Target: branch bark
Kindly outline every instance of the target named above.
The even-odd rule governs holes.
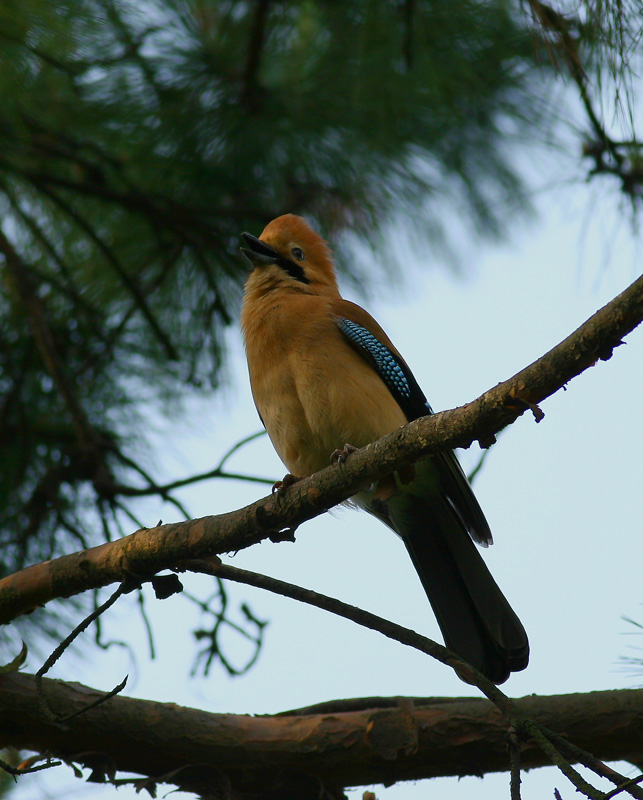
[[[538,421],[543,415],[537,405],[597,361],[610,359],[613,350],[643,319],[643,280],[642,276],[553,349],[508,380],[499,384],[465,406],[419,419],[353,454],[341,468],[332,466],[295,484],[283,495],[273,495],[231,513],[142,529],[126,538],[29,567],[0,581],[0,625],[55,598],[65,597],[120,581],[126,572],[147,576],[194,559],[206,559],[220,553],[240,550],[268,538],[277,541],[290,537],[299,525],[343,501],[363,487],[411,462],[445,449],[468,446],[477,439],[484,447],[494,440],[494,435],[531,408]]]
[[[186,788],[192,767],[209,764],[211,781],[226,781],[235,800],[247,797],[263,798],[280,786],[280,796],[318,797],[320,785],[338,790],[343,787],[445,776],[480,775],[509,769],[505,719],[489,701],[475,698],[416,699],[408,698],[374,698],[371,708],[356,699],[354,710],[339,711],[330,706],[321,713],[290,712],[284,715],[251,717],[247,715],[215,714],[167,703],[159,703],[118,696],[74,719],[73,725],[58,726],[43,714],[32,675],[12,673],[0,676],[0,747],[10,746],[48,753],[108,773],[112,769],[132,772]],[[625,760],[639,764],[643,759],[643,690],[618,690],[554,696],[529,696],[515,701],[521,713],[552,730],[563,734],[604,761]],[[93,701],[100,693],[81,684],[43,680],[47,701],[55,711],[71,714]],[[521,762],[525,769],[550,764],[535,742],[522,743]],[[305,789],[314,782],[318,793]]]

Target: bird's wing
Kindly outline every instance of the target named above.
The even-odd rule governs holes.
[[[348,342],[375,370],[386,385],[409,421],[432,413],[432,409],[408,366],[385,333],[373,318],[359,306],[343,299],[333,303],[333,310],[336,315],[336,324]]]
[[[378,323],[361,307],[343,299],[338,299],[332,304],[337,326],[348,342],[378,374],[383,381],[409,421],[434,413],[408,366]],[[443,489],[454,512],[473,539],[485,547],[493,542],[489,526],[458,460],[453,451],[445,451],[431,458],[438,469]]]

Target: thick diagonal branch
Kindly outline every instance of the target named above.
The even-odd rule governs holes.
[[[4,623],[54,598],[68,596],[122,580],[124,570],[141,575],[148,575],[182,562],[246,548],[267,538],[278,539],[282,531],[293,529],[349,497],[361,488],[415,460],[445,449],[469,446],[475,439],[486,445],[502,429],[516,420],[526,409],[542,415],[537,405],[597,361],[610,359],[613,350],[643,319],[643,280],[642,276],[625,291],[597,312],[562,342],[509,380],[499,384],[468,405],[417,420],[353,454],[341,468],[330,467],[296,484],[284,495],[271,496],[234,512],[140,530],[128,537],[87,550],[33,566],[0,581],[0,623]]]

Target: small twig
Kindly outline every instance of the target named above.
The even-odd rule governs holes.
[[[124,485],[115,485],[114,489],[115,493],[125,496],[139,497],[157,494],[163,496],[163,493],[209,479],[230,479],[271,486],[275,483],[274,479],[238,473],[222,472],[217,469],[213,469],[190,477],[176,480],[167,484],[158,485],[152,485],[145,487],[132,487]]]
[[[245,437],[233,445],[222,457],[215,469],[217,471],[222,471],[225,464],[231,457],[234,454],[247,444],[267,434],[265,429],[256,432]]]
[[[68,266],[57,251],[53,243],[49,240],[36,220],[22,208],[14,192],[6,182],[0,180],[0,186],[8,198],[14,210],[31,232],[58,267],[62,275],[63,281],[50,274],[45,274],[31,264],[32,272],[38,276],[41,281],[48,282],[63,296],[68,296],[76,311],[85,311],[84,318],[94,334],[101,341],[106,337],[96,321],[103,322],[104,314],[101,310],[95,307],[84,298],[76,287],[74,278]]]
[[[164,351],[167,359],[171,361],[179,361],[179,356],[174,346],[154,315],[140,287],[128,273],[110,247],[86,219],[55,192],[42,184],[38,186],[39,191],[47,196],[81,228],[102,254],[132,298],[146,320]]]
[[[643,782],[643,775],[640,775],[635,778],[630,779],[626,780],[622,785],[617,786],[612,790],[604,795],[603,800],[608,800],[623,791],[627,791],[631,794],[631,788],[640,783]]]
[[[223,611],[216,612],[210,608],[209,603],[217,597],[221,596],[220,591],[214,594],[204,601],[184,590],[183,596],[198,606],[204,613],[211,614],[218,617]],[[250,641],[256,643],[256,638],[242,627],[226,617],[226,623],[230,628]],[[221,579],[217,577],[216,579],[223,585]]]
[[[553,33],[562,52],[569,72],[576,85],[588,119],[596,140],[584,144],[583,155],[593,158],[594,166],[589,175],[607,173],[617,176],[621,182],[622,190],[634,200],[641,192],[642,174],[631,165],[626,148],[635,149],[640,152],[641,144],[634,136],[632,141],[617,141],[609,136],[595,109],[588,89],[589,83],[588,77],[583,67],[579,51],[580,31],[574,31],[574,22],[541,0],[528,0],[532,15],[545,33]],[[606,163],[604,156],[607,152],[614,164]]]
[[[118,508],[115,502],[112,500],[108,505],[110,513],[111,513],[112,521],[121,537],[122,538],[127,535],[127,534],[123,526],[122,521],[118,513]],[[139,525],[138,527],[139,529],[144,526]]]
[[[211,559],[185,562],[185,567],[193,571],[201,572],[253,586],[303,602],[350,620],[362,626],[378,632],[405,645],[419,650],[452,668],[469,683],[477,686],[485,696],[494,703],[505,716],[513,718],[517,713],[510,698],[478,671],[446,647],[411,630],[376,615],[323,594],[260,574],[222,564],[217,560]]]
[[[610,781],[618,787],[624,786],[630,782],[628,778],[605,764],[590,753],[577,746],[559,734],[541,725],[541,730],[556,747],[569,757],[582,764],[599,776]],[[634,784],[627,788],[619,789],[627,792],[639,800],[643,800],[643,790]]]
[[[5,31],[0,30],[0,37],[18,44],[22,46],[45,63],[75,78],[95,67],[105,67],[118,64],[137,56],[146,36],[150,33],[155,32],[159,27],[153,26],[142,31],[135,42],[117,55],[109,58],[103,58],[92,60],[81,59],[65,61],[61,60],[41,49],[28,43],[24,38],[12,35]]]
[[[60,724],[71,717],[60,717],[53,712],[46,700],[43,689],[42,680],[44,676],[59,659],[75,639],[96,619],[115,603],[123,594],[127,593],[132,590],[131,580],[125,579],[116,590],[104,603],[93,610],[55,649],[35,675],[35,684],[41,708],[46,717],[56,723]],[[125,687],[127,676],[123,683],[106,695],[99,699],[101,703]],[[96,706],[99,702],[94,702],[79,712],[75,712],[72,716],[77,716],[85,710]]]
[[[507,738],[510,760],[510,796],[511,800],[521,800],[521,793],[520,789],[521,783],[521,754],[519,733],[516,725],[511,725],[507,734]]]
[[[97,495],[97,504],[99,515],[104,537],[107,542],[112,541],[113,537],[110,528],[108,519],[106,506],[111,508],[111,503],[106,502],[105,496]]]
[[[219,576],[214,576],[219,590],[204,601],[184,591],[184,596],[199,606],[203,612],[215,618],[215,622],[210,630],[199,629],[192,632],[198,641],[207,640],[211,643],[198,653],[191,671],[191,675],[195,675],[200,664],[205,659],[203,674],[207,675],[214,660],[217,657],[230,676],[239,676],[248,672],[257,660],[263,643],[264,630],[268,622],[257,618],[246,604],[242,604],[241,610],[248,620],[257,627],[257,635],[252,634],[227,617],[228,597],[224,582]],[[219,630],[224,624],[254,644],[254,650],[249,660],[240,668],[235,668],[222,651],[219,642]],[[213,600],[219,598],[219,610],[213,610],[210,606]]]
[[[58,513],[56,519],[56,526],[60,526],[70,533],[75,539],[77,539],[83,549],[88,549],[90,546],[84,534],[74,525],[59,512]]]
[[[217,466],[211,470],[164,484],[156,484],[151,477],[133,462],[126,462],[147,480],[149,485],[145,487],[132,487],[124,485],[116,485],[114,489],[115,493],[127,496],[144,496],[152,494],[158,494],[166,499],[167,492],[195,483],[215,478],[232,479],[272,486],[275,483],[273,479],[237,473],[231,473],[223,470],[225,463],[242,447],[260,437],[266,435],[266,431],[262,430],[249,435],[233,445],[222,457]]]
[[[114,484],[111,488],[114,495],[137,497],[153,495],[157,495],[174,505],[186,519],[190,516],[188,511],[182,503],[170,494],[172,490],[205,480],[217,478],[240,480],[268,485],[272,485],[274,481],[270,479],[236,473],[224,472],[222,468],[232,455],[248,443],[264,435],[266,431],[259,431],[248,436],[236,443],[224,454],[219,463],[214,469],[187,478],[181,479],[164,484],[158,484],[147,471],[119,450],[115,451],[116,457],[123,463],[138,473],[147,481],[148,485],[144,487],[133,487],[122,484]]]
[[[68,375],[43,305],[34,285],[28,266],[21,258],[7,237],[0,230],[0,250],[4,256],[4,260],[17,294],[27,311],[28,321],[39,352],[45,367],[56,387],[71,417],[77,437],[83,448],[90,450],[97,449],[98,441],[97,436],[76,393],[76,389]]]
[[[531,720],[523,720],[522,724],[523,728],[536,742],[541,749],[549,758],[554,766],[558,768],[576,788],[580,792],[591,800],[602,800],[603,793],[587,782],[571,765],[563,756],[557,747],[548,738],[543,731],[541,726]]]
[[[101,617],[100,616],[95,619],[94,634],[94,642],[96,646],[105,651],[115,646],[122,648],[126,651],[133,662],[136,662],[136,656],[133,648],[131,644],[122,640],[112,639],[104,642]],[[94,608],[98,608],[98,589],[93,590]]]
[[[155,652],[154,633],[145,606],[145,597],[143,592],[139,589],[138,596],[138,601],[139,609],[147,635],[150,655],[150,660],[155,660]]]
[[[32,773],[62,765],[62,761],[52,761],[48,755],[47,760],[45,764],[34,766],[23,767],[21,766],[15,767],[0,758],[0,768],[15,778],[20,775]]]
[[[467,479],[472,485],[476,478],[482,469],[487,458],[489,453],[491,452],[491,447],[483,449],[477,463],[469,473],[468,472]]]
[[[159,495],[167,502],[173,504],[186,519],[190,519],[190,514],[180,501],[170,495],[168,491],[157,485],[151,475],[132,459],[127,456],[118,449],[115,454],[122,463],[141,475],[144,479],[148,481],[150,493]],[[120,490],[125,487],[113,486],[112,489],[113,493],[126,494],[126,492]]]
[[[137,529],[141,529],[145,527],[140,519],[136,517],[132,511],[123,503],[122,503],[116,499],[112,499],[111,505],[114,510],[118,509],[130,519],[136,527]]]
[[[110,691],[104,694],[79,710],[58,720],[60,724],[65,723],[105,702],[123,690],[127,683],[129,675],[126,675],[122,682],[116,686]]]

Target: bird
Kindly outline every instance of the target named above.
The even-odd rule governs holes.
[[[353,449],[366,446],[413,420],[434,413],[410,369],[381,326],[364,309],[340,295],[332,252],[326,241],[300,216],[286,213],[270,221],[259,237],[242,232],[242,252],[252,268],[245,284],[241,312],[241,324],[254,403],[275,450],[290,473],[281,487],[328,466],[331,458],[345,460]],[[425,458],[357,493],[351,500],[392,529],[402,539],[432,607],[447,647],[498,685],[528,665],[529,645],[525,629],[496,583],[474,542],[484,547],[493,542],[489,525],[454,452],[446,451]]]

